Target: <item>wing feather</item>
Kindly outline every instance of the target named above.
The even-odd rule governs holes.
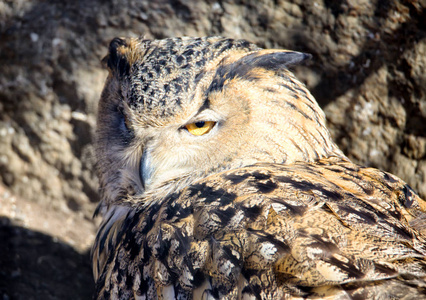
[[[361,167],[337,158],[329,158],[310,164],[304,163],[289,165],[261,164],[211,175],[168,197],[158,198],[142,199],[125,213],[119,210],[104,221],[93,250],[93,261],[97,276],[98,299],[105,299],[113,295],[121,299],[136,297],[150,299],[189,299],[195,296],[210,299],[266,299],[308,297],[338,298],[343,297],[387,298],[403,296],[426,297],[426,246],[424,233],[425,203],[404,182],[393,176],[375,169]]]

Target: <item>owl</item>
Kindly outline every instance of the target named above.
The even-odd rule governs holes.
[[[99,104],[96,150],[101,200],[96,212],[103,217],[92,251],[93,272],[96,283],[95,299],[426,299],[426,203],[405,183],[394,175],[352,163],[332,140],[326,126],[324,113],[308,90],[287,68],[311,57],[306,54],[284,50],[266,50],[246,41],[217,37],[192,38],[185,37],[159,40],[114,38],[104,61],[110,71]]]

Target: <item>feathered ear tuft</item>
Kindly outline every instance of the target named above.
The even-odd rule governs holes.
[[[288,67],[302,62],[311,58],[313,56],[306,53],[290,51],[286,50],[271,50],[261,50],[254,53],[248,55],[243,58],[244,63],[252,67],[252,68],[257,67],[263,68],[271,70],[275,70]]]
[[[126,49],[128,46],[126,40],[119,38],[114,38],[110,43],[109,48],[109,52],[107,56],[102,60],[107,66],[111,71],[112,73],[117,74],[121,77],[123,77],[129,74],[130,65],[126,56]]]

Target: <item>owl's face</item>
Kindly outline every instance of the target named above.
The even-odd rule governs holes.
[[[325,126],[324,115],[311,95],[285,67],[306,59],[306,54],[280,50],[263,50],[248,42],[213,37],[209,38],[180,38],[152,41],[137,39],[115,39],[111,44],[107,61],[110,72],[99,105],[97,144],[98,166],[103,202],[107,205],[120,203],[124,197],[149,193],[166,193],[180,188],[198,179],[225,170],[260,163],[292,163],[296,161],[312,161],[329,156],[344,156],[332,141]]]

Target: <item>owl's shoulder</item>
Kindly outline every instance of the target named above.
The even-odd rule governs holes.
[[[211,175],[192,184],[178,192],[161,199],[153,199],[149,205],[140,203],[123,213],[98,240],[99,257],[104,256],[104,263],[98,283],[104,289],[109,286],[120,286],[120,293],[133,289],[134,282],[142,283],[139,290],[149,296],[156,295],[159,287],[175,286],[174,292],[190,296],[192,290],[204,289],[207,281],[211,295],[232,295],[239,288],[252,295],[257,289],[261,296],[276,296],[284,291],[304,296],[303,286],[316,286],[345,285],[349,288],[357,283],[396,277],[403,272],[426,276],[424,269],[426,265],[423,258],[426,253],[423,235],[412,226],[424,217],[425,201],[419,198],[409,186],[393,175],[375,169],[362,167],[340,159],[325,159],[315,163],[297,163],[292,165],[260,164]],[[128,282],[133,285],[124,288]]]

